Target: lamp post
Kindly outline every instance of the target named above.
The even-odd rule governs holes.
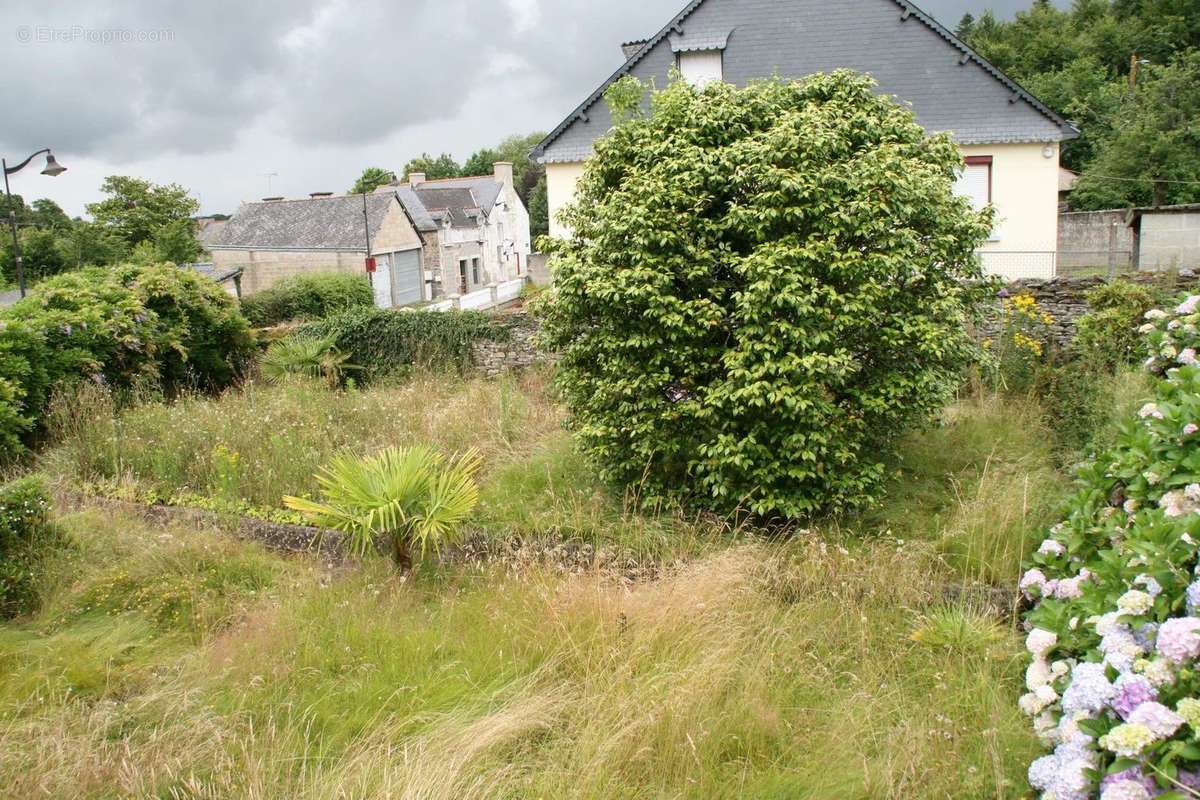
[[[9,221],[13,242],[13,248],[19,289],[21,298],[26,295],[26,288],[22,257],[19,243],[15,208],[10,190],[8,176],[19,171],[29,164],[32,159],[41,154],[46,154],[46,164],[41,174],[54,177],[67,170],[58,163],[48,147],[32,154],[19,164],[9,167],[5,159],[0,158],[0,164],[3,168],[5,191],[9,207]]]

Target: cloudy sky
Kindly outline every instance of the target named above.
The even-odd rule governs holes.
[[[365,165],[399,169],[413,154],[448,151],[459,159],[510,134],[551,128],[621,63],[619,42],[651,35],[684,5],[684,0],[265,0],[186,2],[96,0],[71,2],[0,0],[0,153],[12,162],[43,146],[51,146],[69,172],[50,180],[31,167],[13,178],[13,191],[27,198],[51,197],[73,215],[98,198],[98,187],[106,174],[127,174],[188,186],[206,213],[234,211],[241,201],[255,199],[270,193],[294,197],[314,191],[346,191]],[[951,27],[964,11],[978,13],[988,6],[1005,17],[1029,4],[1026,0],[923,0],[921,7]]]

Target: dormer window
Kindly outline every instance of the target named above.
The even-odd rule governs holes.
[[[721,49],[708,49],[682,51],[677,54],[677,65],[682,77],[694,86],[702,87],[711,82],[723,80],[723,54]]]

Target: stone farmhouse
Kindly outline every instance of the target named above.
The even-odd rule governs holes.
[[[928,130],[951,132],[967,161],[957,189],[980,207],[990,202],[997,210],[998,224],[980,254],[986,271],[1010,278],[1054,276],[1056,266],[1060,142],[1079,136],[1076,129],[913,4],[904,0],[693,0],[649,39],[622,44],[623,64],[591,93],[534,149],[532,156],[546,165],[552,235],[566,232],[554,215],[570,198],[595,141],[611,128],[611,117],[601,95],[612,82],[628,74],[664,86],[673,70],[698,85],[715,79],[740,84],[777,75],[790,79],[846,67],[872,75],[881,91],[911,105],[918,121]]]
[[[423,175],[412,174],[408,183],[389,184],[368,195],[338,195],[317,192],[304,199],[265,198],[260,202],[243,204],[206,246],[216,270],[241,269],[241,289],[244,296],[260,291],[289,276],[327,272],[367,273],[367,258],[373,259],[374,271],[370,273],[379,307],[402,306],[470,294],[499,283],[511,282],[527,275],[530,249],[529,216],[513,185],[511,163],[496,162],[492,176],[425,181]]]

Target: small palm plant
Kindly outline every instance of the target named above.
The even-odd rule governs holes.
[[[439,453],[424,447],[400,448],[390,447],[370,456],[339,455],[316,475],[326,502],[288,496],[284,498],[285,505],[304,514],[315,524],[347,533],[350,550],[360,556],[372,550],[378,537],[387,540],[396,566],[404,572],[412,568],[414,549],[423,554],[431,547],[438,551],[456,536],[460,525],[474,508],[478,500],[478,487],[474,478],[482,460],[474,448],[454,459],[446,460]]]
[[[341,385],[347,371],[360,368],[347,362],[349,357],[336,348],[334,337],[319,337],[299,335],[290,337],[271,343],[261,360],[261,366],[264,377],[270,382],[277,382],[292,374],[324,379],[331,389]]]

